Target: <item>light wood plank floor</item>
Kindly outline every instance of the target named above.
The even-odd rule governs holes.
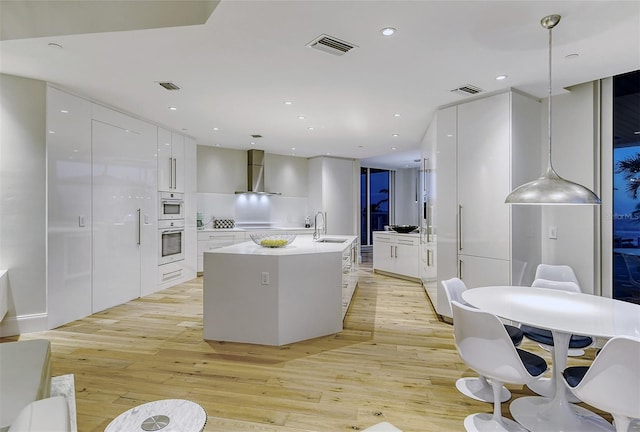
[[[453,384],[458,377],[475,375],[459,359],[453,341],[452,326],[438,320],[420,284],[374,274],[366,263],[360,269],[360,281],[341,333],[280,347],[271,347],[232,343],[207,342],[202,339],[202,277],[71,323],[54,330],[23,335],[20,340],[46,338],[52,342],[52,375],[75,374],[79,432],[103,431],[107,424],[120,413],[138,404],[165,398],[189,399],[202,405],[208,413],[207,431],[350,431],[362,429],[382,421],[388,421],[405,431],[463,431],[462,420],[472,412],[491,412],[491,405],[473,401],[457,392]],[[591,349],[583,359],[570,359],[570,364],[588,364],[594,355]],[[532,394],[519,386],[508,386],[516,397]],[[527,341],[524,347],[542,354],[550,362],[550,355]],[[508,416],[508,404],[503,404],[503,413]]]

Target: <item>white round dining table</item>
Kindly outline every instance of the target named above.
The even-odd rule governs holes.
[[[514,286],[490,286],[468,289],[462,295],[464,300],[475,307],[506,319],[551,331],[554,339],[554,347],[552,351],[553,375],[556,390],[553,398],[534,396],[518,398],[510,404],[510,411],[515,420],[533,432],[561,431],[565,432],[604,431],[612,431],[611,425],[598,415],[584,408],[568,403],[567,392],[561,373],[565,369],[570,336],[573,334],[609,338],[620,336],[640,337],[640,305],[588,294],[534,287]]]

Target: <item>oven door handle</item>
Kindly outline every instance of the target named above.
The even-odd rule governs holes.
[[[169,234],[180,233],[184,232],[184,229],[178,229],[174,230],[169,230],[161,231],[161,234]]]
[[[174,199],[163,199],[162,202],[162,204],[174,204],[172,205],[179,204],[183,204],[184,202],[184,200]]]

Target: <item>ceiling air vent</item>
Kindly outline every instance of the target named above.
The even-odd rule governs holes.
[[[348,52],[352,49],[357,47],[356,45],[349,43],[323,33],[305,46],[312,48],[328,53],[341,56]]]
[[[167,90],[179,90],[180,88],[178,86],[171,82],[158,82],[158,84]]]
[[[450,91],[456,93],[457,93],[465,95],[474,95],[484,91],[484,90],[481,89],[472,85],[464,85]]]

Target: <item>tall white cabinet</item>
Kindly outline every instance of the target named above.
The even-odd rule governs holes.
[[[48,327],[53,328],[68,322],[91,314],[92,230],[92,215],[91,194],[92,190],[91,151],[91,103],[48,86],[46,99],[47,111],[47,162],[48,218],[47,245]]]
[[[47,115],[47,326],[52,328],[190,279],[196,276],[196,144],[193,139],[159,128],[155,125],[62,91],[47,85],[46,93]],[[168,266],[158,266],[158,193],[161,166],[174,171],[172,185],[185,191],[185,259],[172,264],[180,276],[165,283],[159,282],[158,274]],[[174,163],[160,163],[157,157],[166,142],[171,143],[169,151]],[[192,168],[186,171],[185,163]]]
[[[532,281],[533,273],[540,260],[540,209],[534,206],[511,206],[504,203],[505,198],[514,187],[536,178],[540,175],[541,123],[539,101],[516,91],[512,90],[442,109],[437,114],[437,188],[438,204],[436,208],[438,224],[437,246],[438,260],[438,281],[458,276],[471,288],[488,285],[528,284]],[[436,308],[440,314],[449,316],[450,310],[439,285],[437,295]]]
[[[357,198],[359,189],[359,164],[356,160],[328,157],[317,157],[309,160],[309,207],[313,222],[313,217],[319,210],[326,214],[327,233],[337,235],[356,235],[358,231],[359,202]]]
[[[157,163],[156,159],[157,127],[109,109],[94,105],[92,127],[93,162],[92,167],[93,199],[93,312],[103,310],[141,296],[142,291],[152,291],[157,284],[155,276],[158,264],[157,241],[158,232],[157,221]]]

